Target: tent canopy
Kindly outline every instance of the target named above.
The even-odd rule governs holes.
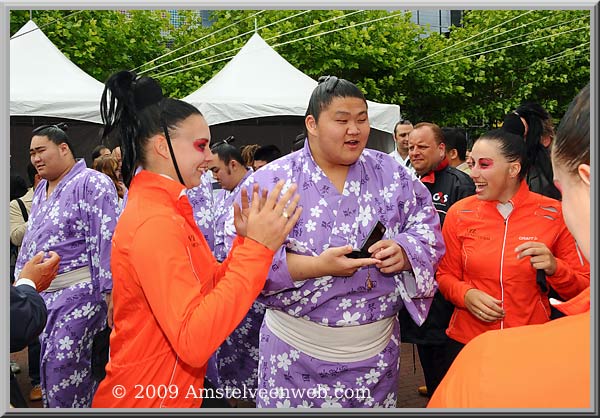
[[[86,73],[70,61],[45,35],[31,19],[10,39],[10,116],[41,116],[72,119],[98,123],[101,123],[100,110],[100,101],[104,85]]]
[[[199,108],[205,116],[209,125],[214,125],[239,120],[272,116],[304,116],[312,92],[317,85],[316,81],[303,73],[288,62],[263,40],[256,32],[233,59],[217,74],[200,88],[183,99]],[[395,125],[400,117],[400,109],[398,105],[382,104],[368,101],[369,118],[371,126],[382,131],[392,133]]]

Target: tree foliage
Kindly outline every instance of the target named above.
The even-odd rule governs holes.
[[[504,115],[525,100],[539,101],[554,117],[561,117],[573,96],[590,80],[590,21],[589,10],[470,10],[464,12],[461,26],[452,29],[447,36],[434,33],[426,34],[423,28],[410,21],[410,12],[373,10],[358,11],[344,10],[214,10],[211,15],[212,25],[207,27],[196,12],[179,10],[179,27],[170,26],[168,11],[72,11],[40,10],[32,12],[34,20],[65,55],[89,74],[102,81],[116,70],[138,68],[139,72],[159,78],[165,90],[173,97],[184,97],[212,78],[247,41],[255,30],[289,62],[314,79],[326,74],[333,74],[354,81],[372,101],[400,104],[403,115],[414,122],[428,120],[440,125],[489,128],[501,121]],[[11,11],[11,35],[29,19],[29,11]]]
[[[134,68],[136,62],[142,63],[167,51],[166,39],[161,35],[161,31],[167,31],[169,23],[168,16],[165,12],[137,10],[125,12],[106,10],[92,10],[72,11],[45,10],[33,12],[33,21],[57,47],[68,58],[90,75],[103,82],[115,71]],[[11,11],[11,35],[29,20],[29,11]]]
[[[473,10],[464,13],[462,28],[453,28],[448,38],[434,34],[425,40],[421,60],[411,69],[412,82],[405,86],[422,88],[427,93],[423,95],[413,94],[414,101],[411,110],[416,120],[430,119],[444,125],[475,126],[492,127],[502,121],[505,114],[514,109],[523,101],[537,101],[556,117],[560,117],[573,97],[590,79],[589,43],[590,37],[589,12],[573,10],[565,11],[546,10],[526,11],[510,11]]]
[[[286,10],[272,10],[262,13],[252,10],[237,11],[224,10],[213,12],[214,24],[208,29],[195,24],[195,29],[176,30],[173,34],[174,46],[185,45],[195,39],[206,38],[177,52],[179,56],[192,55],[152,71],[170,91],[185,95],[198,88],[216,74],[227,62],[224,58],[233,56],[247,41],[257,28],[261,36],[295,67],[315,79],[322,75],[332,74],[352,80],[363,89],[370,99],[387,102],[398,103],[404,100],[402,92],[394,87],[403,77],[403,60],[417,52],[418,45],[413,41],[422,32],[422,28],[410,22],[409,15],[397,12],[375,11],[326,10],[312,11]],[[392,51],[403,50],[400,56]]]

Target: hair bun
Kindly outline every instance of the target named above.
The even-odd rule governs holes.
[[[136,109],[140,110],[146,107],[157,103],[161,101],[163,97],[162,89],[159,83],[155,79],[148,77],[142,77],[134,82],[134,100]]]
[[[60,129],[64,131],[67,131],[68,129],[68,125],[64,122],[60,122],[55,125],[55,126]]]

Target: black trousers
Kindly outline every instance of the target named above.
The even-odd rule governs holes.
[[[417,344],[420,362],[422,367],[429,397],[431,397],[444,377],[457,355],[465,345],[452,339],[448,338],[445,344],[432,345],[428,344]]]
[[[426,385],[428,392],[428,396],[432,395],[444,376],[445,372],[444,368],[446,363],[445,361],[446,345],[428,345],[418,344],[417,346],[420,362],[422,367]]]
[[[218,398],[204,398],[201,405],[201,408],[232,408],[228,402],[225,398]],[[204,383],[205,389],[213,389],[213,393],[216,388],[205,378]]]
[[[41,348],[40,343],[37,337],[36,340],[28,346],[28,363],[29,377],[31,381],[32,386],[40,385],[40,360]]]
[[[8,372],[10,373],[10,403],[13,407],[18,408],[27,408],[28,405],[19,387],[17,380],[12,372]]]

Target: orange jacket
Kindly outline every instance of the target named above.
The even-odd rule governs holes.
[[[132,181],[127,204],[115,230],[112,243],[111,267],[113,275],[114,326],[110,338],[110,359],[106,369],[107,375],[98,388],[93,401],[93,407],[199,407],[207,360],[244,317],[264,285],[274,252],[250,239],[237,238],[229,256],[222,265],[217,263],[195,223],[191,207],[182,186],[171,179],[143,170]]]
[[[512,199],[513,209],[506,222],[496,207],[498,201],[483,201],[474,196],[468,197],[454,204],[447,214],[442,232],[446,245],[446,252],[440,263],[436,276],[442,295],[456,306],[446,333],[450,337],[462,343],[466,343],[476,336],[488,330],[543,323],[549,321],[550,309],[548,298],[540,289],[536,282],[536,271],[530,263],[530,257],[517,259],[516,247],[529,240],[545,243],[557,260],[556,274],[547,277],[547,282],[566,300],[575,296],[589,286],[589,265],[579,253],[574,240],[564,224],[560,202],[529,191],[527,184],[523,181],[518,191]],[[481,321],[466,309],[464,300],[466,291],[473,288],[479,289],[502,301],[505,316],[502,320],[491,323]]]
[[[589,288],[578,297],[565,303],[559,309],[571,315],[542,324],[489,332],[476,337],[461,351],[429,402],[428,408],[590,408],[590,333]]]

